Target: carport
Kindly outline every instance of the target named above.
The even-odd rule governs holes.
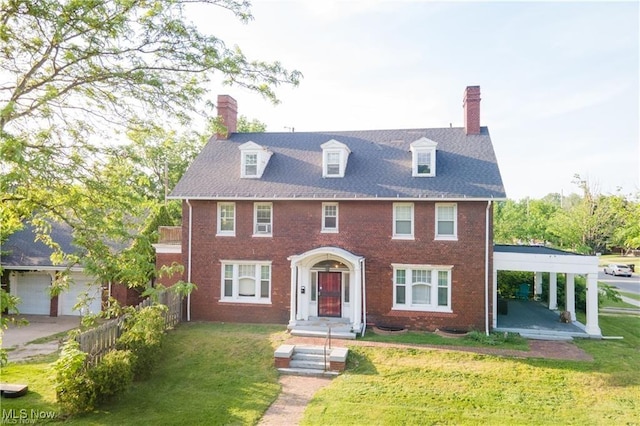
[[[540,334],[553,335],[579,335],[581,330],[588,337],[602,337],[598,322],[598,288],[597,284],[598,268],[598,258],[594,256],[586,256],[541,246],[507,245],[495,245],[493,261],[493,280],[495,287],[493,294],[493,329],[501,331],[513,331],[520,332],[528,330],[535,331]],[[534,273],[534,295],[539,299],[542,292],[542,273],[549,273],[549,295],[548,300],[542,301],[548,311],[566,311],[570,312],[572,324],[559,325],[559,319],[553,321],[548,318],[559,318],[535,310],[541,303],[530,301],[537,305],[519,304],[526,309],[519,310],[520,316],[517,327],[513,327],[514,322],[504,327],[498,325],[498,288],[497,277],[498,271],[521,271]],[[576,321],[575,310],[575,275],[586,275],[586,324],[582,324]],[[565,274],[566,279],[565,290],[565,306],[558,308],[557,295],[558,286],[557,281],[558,274]],[[574,330],[563,326],[573,326]]]

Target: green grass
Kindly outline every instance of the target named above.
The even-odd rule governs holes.
[[[637,424],[640,417],[640,317],[600,315],[600,325],[605,336],[624,336],[623,340],[577,340],[576,344],[594,356],[594,362],[510,358],[455,351],[455,345],[479,344],[461,339],[448,339],[430,334],[377,336],[367,333],[368,338],[383,341],[393,338],[397,343],[450,345],[452,350],[404,348],[352,347],[348,360],[348,370],[315,395],[305,411],[304,424],[376,425],[447,424]],[[92,413],[67,419],[65,423],[73,425],[194,424],[255,424],[281,390],[273,364],[273,348],[287,339],[282,326],[189,323],[169,332],[163,345],[163,359],[150,379],[135,384],[129,391]],[[2,409],[57,411],[50,363],[57,357],[53,355],[26,363],[12,364],[2,369],[2,382],[28,382],[31,392],[23,398],[2,400]],[[500,348],[517,349],[509,344]]]
[[[131,425],[150,424],[175,425],[192,424],[255,424],[279,393],[280,387],[277,381],[277,373],[273,366],[273,347],[269,339],[283,330],[281,326],[259,326],[205,323],[181,324],[176,330],[169,332],[163,345],[163,356],[157,369],[150,379],[135,383],[133,387],[115,400],[91,413],[67,419],[66,423],[73,425]],[[2,370],[2,382],[28,382],[31,393],[22,398],[2,401],[2,409],[19,409],[58,410],[53,389],[53,378],[48,362],[11,364]]]
[[[529,350],[527,340],[522,338],[518,334],[509,333],[505,339],[504,333],[491,333],[490,336],[485,336],[484,333],[474,332],[467,336],[459,338],[449,338],[440,336],[434,333],[426,332],[418,332],[408,331],[403,333],[384,335],[378,335],[368,329],[364,337],[358,340],[413,345],[463,346],[488,347],[498,347],[502,349],[521,350]]]
[[[640,257],[632,256],[626,256],[614,255],[611,254],[607,255],[603,255],[599,257],[599,266],[602,267],[612,263],[618,263],[627,265],[630,264],[635,264],[635,272],[640,272]]]
[[[412,424],[637,424],[640,414],[640,318],[601,316],[601,325],[604,335],[624,336],[625,340],[581,340],[576,343],[594,356],[594,362],[563,361],[535,359],[515,359],[458,352],[414,349],[353,347],[348,360],[348,371],[317,393],[305,412],[303,424],[326,424],[328,419],[337,424],[403,425]]]

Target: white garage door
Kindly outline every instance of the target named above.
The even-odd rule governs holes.
[[[101,309],[101,289],[100,285],[93,284],[93,280],[81,274],[72,274],[71,278],[74,281],[69,285],[69,289],[62,292],[59,296],[59,315],[76,315],[87,314],[88,312],[81,312],[73,308],[78,302],[80,296],[87,301],[90,313],[98,313]]]
[[[51,283],[51,278],[49,274],[37,273],[25,273],[18,275],[16,290],[16,294],[21,300],[18,309],[21,314],[31,314],[50,315],[50,296],[48,291]]]

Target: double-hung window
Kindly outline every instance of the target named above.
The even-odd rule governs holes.
[[[222,261],[222,278],[221,301],[225,302],[260,303],[270,303],[271,279],[271,262],[235,261]]]
[[[246,152],[243,156],[243,177],[257,177],[258,173],[257,166],[258,168],[258,153],[252,152]]]
[[[435,239],[444,240],[457,240],[457,204],[453,203],[436,203],[436,220]]]
[[[393,239],[414,239],[414,207],[413,203],[393,203]]]
[[[451,312],[451,266],[417,265],[394,264],[393,269],[393,281],[394,290],[393,309],[402,310],[434,311]]]
[[[332,233],[338,232],[338,203],[322,203],[322,226],[321,231],[325,233]]]
[[[217,228],[217,235],[222,236],[235,236],[235,203],[218,203]]]
[[[254,203],[254,236],[272,236],[272,203]]]

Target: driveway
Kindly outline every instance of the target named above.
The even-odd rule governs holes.
[[[27,358],[31,356],[55,352],[59,347],[59,341],[35,344],[29,342],[73,329],[78,327],[80,323],[80,318],[76,316],[65,316],[53,317],[38,315],[20,315],[18,318],[26,319],[30,324],[21,326],[11,323],[2,336],[2,347],[6,349],[13,349],[7,352],[9,361],[14,361]]]

